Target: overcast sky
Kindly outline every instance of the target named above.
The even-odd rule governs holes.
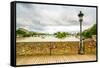
[[[55,32],[61,31],[73,33],[74,32],[79,32],[80,30],[80,25],[78,16],[77,16],[80,11],[82,11],[84,13],[83,22],[83,30],[84,30],[90,27],[95,23],[96,23],[96,8],[90,7],[85,7],[69,6],[53,5],[36,4],[35,4],[17,3],[17,7],[16,8],[17,10],[16,15],[17,13],[16,17],[17,15],[16,19],[17,25],[16,27],[19,28],[23,28],[31,31],[42,32],[51,33],[51,34]]]

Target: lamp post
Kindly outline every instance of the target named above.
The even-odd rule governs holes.
[[[84,49],[83,42],[82,31],[82,27],[83,17],[84,15],[81,10],[79,14],[78,14],[80,25],[80,44],[78,53],[82,55],[84,54]]]

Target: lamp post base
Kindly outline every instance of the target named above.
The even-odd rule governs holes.
[[[83,55],[85,54],[84,51],[79,51],[78,54]]]

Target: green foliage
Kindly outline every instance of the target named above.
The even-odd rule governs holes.
[[[37,32],[29,31],[23,28],[20,28],[16,30],[16,35],[20,37],[28,37],[36,35],[48,35],[45,33],[41,33]]]
[[[28,31],[21,29],[23,28],[18,28],[20,29],[16,30],[16,34],[22,37],[28,37],[32,35],[32,33],[26,32]]]
[[[96,35],[97,31],[96,33],[96,24],[94,24],[90,30],[90,32],[93,34],[91,35]]]
[[[92,27],[82,32],[82,35],[86,38],[91,38],[93,36],[91,35],[96,35],[96,25],[95,23]]]
[[[58,32],[54,34],[57,38],[65,38],[66,37],[68,33],[64,32]]]
[[[16,33],[17,34],[26,34],[26,32],[21,30],[17,30]]]

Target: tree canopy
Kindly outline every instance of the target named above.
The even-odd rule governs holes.
[[[97,31],[96,30],[96,25],[95,23],[92,27],[82,32],[82,35],[86,38],[91,38],[93,36],[91,35],[96,35]]]
[[[53,34],[58,38],[65,38],[68,34],[69,36],[69,33],[63,32],[58,32]]]

